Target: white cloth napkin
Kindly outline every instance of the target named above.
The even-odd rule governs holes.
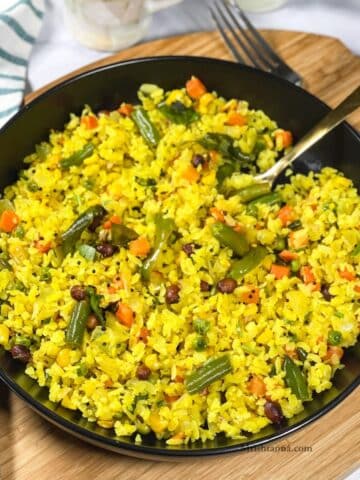
[[[45,0],[0,0],[0,127],[4,124],[17,112],[21,105],[25,88],[27,68],[29,58],[32,48],[40,29],[45,8]]]

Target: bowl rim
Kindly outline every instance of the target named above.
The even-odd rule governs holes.
[[[164,460],[212,456],[222,454],[228,454],[243,451],[250,451],[274,441],[279,440],[305,427],[320,418],[338,405],[360,385],[360,375],[347,387],[324,407],[295,424],[284,428],[280,431],[271,434],[261,438],[228,446],[210,447],[189,450],[171,447],[148,446],[140,444],[123,442],[114,438],[109,438],[80,426],[63,417],[47,407],[33,397],[10,377],[0,366],[0,378],[15,394],[29,405],[34,410],[43,417],[61,429],[83,440],[96,446],[135,457]],[[317,97],[303,89],[285,80],[270,73],[249,66],[226,60],[199,56],[186,56],[166,55],[137,58],[121,61],[94,68],[65,79],[47,90],[22,107],[0,130],[0,136],[8,129],[13,126],[20,117],[34,106],[63,88],[84,78],[109,70],[138,63],[171,62],[184,61],[206,63],[219,66],[225,65],[242,70],[254,72],[260,76],[274,80],[288,88],[302,90],[302,94],[310,98],[329,111],[330,107]],[[360,133],[346,121],[342,125],[360,144]]]

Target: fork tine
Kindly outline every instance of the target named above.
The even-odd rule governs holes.
[[[215,7],[217,8],[218,12],[226,26],[230,31],[236,41],[245,53],[254,66],[261,69],[264,67],[259,64],[258,60],[256,57],[256,51],[253,47],[252,50],[254,51],[255,55],[251,52],[246,44],[241,37],[237,33],[236,29],[240,29],[241,32],[244,33],[238,21],[230,10],[227,4],[226,4],[221,1],[215,3]]]
[[[237,50],[227,34],[224,27],[223,26],[221,21],[213,7],[209,7],[210,12],[213,19],[223,39],[234,57],[237,61],[241,63],[246,65],[246,63],[244,59]]]
[[[240,16],[246,25],[249,31],[253,36],[266,53],[269,58],[277,65],[286,65],[284,61],[279,57],[265,40],[255,28],[250,21],[241,8],[235,5],[235,7]]]
[[[248,33],[241,24],[238,18],[237,19],[232,10],[227,2],[223,1],[223,7],[235,25],[240,31],[245,40],[245,43],[236,33],[235,35],[239,43],[244,50],[247,55],[252,61],[256,67],[267,70],[273,68],[274,64],[269,61],[267,57],[261,51],[258,47],[256,43],[250,37]],[[247,41],[248,47],[246,44]],[[259,63],[262,62],[262,64]]]

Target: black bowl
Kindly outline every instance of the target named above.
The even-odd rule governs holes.
[[[204,58],[188,57],[158,57],[125,62],[100,68],[67,81],[45,93],[21,110],[0,132],[0,149],[2,160],[0,164],[0,187],[2,188],[16,180],[18,171],[23,167],[22,159],[33,150],[35,144],[47,138],[50,128],[62,129],[71,112],[80,113],[84,104],[90,104],[94,110],[115,108],[123,101],[135,102],[137,90],[141,83],[156,83],[167,89],[182,86],[192,74],[202,78],[210,90],[215,90],[225,97],[234,97],[248,100],[253,108],[261,108],[282,126],[293,131],[298,139],[330,109],[316,98],[299,88],[270,74],[234,63]],[[107,449],[135,456],[161,459],[212,455],[234,452],[265,444],[296,431],[320,417],[341,402],[360,382],[360,343],[346,351],[344,358],[345,368],[337,372],[331,389],[316,396],[313,401],[305,404],[305,410],[290,420],[287,425],[277,429],[270,426],[255,435],[249,436],[246,441],[230,440],[221,435],[213,441],[203,444],[199,442],[188,446],[171,447],[149,435],[140,446],[131,438],[116,438],[113,433],[88,422],[78,412],[74,412],[52,403],[48,400],[47,390],[25,375],[23,367],[12,360],[6,352],[0,350],[0,378],[30,406],[52,423],[84,440]],[[342,124],[296,163],[295,170],[299,172],[317,171],[325,165],[335,167],[344,172],[359,188],[360,162],[360,136],[347,124]]]

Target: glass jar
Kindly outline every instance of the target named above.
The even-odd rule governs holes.
[[[116,51],[129,46],[141,40],[145,35],[148,29],[152,12],[156,11],[174,4],[181,2],[183,0],[65,0],[65,9],[64,13],[65,23],[75,38],[80,43],[92,49],[110,51]]]

